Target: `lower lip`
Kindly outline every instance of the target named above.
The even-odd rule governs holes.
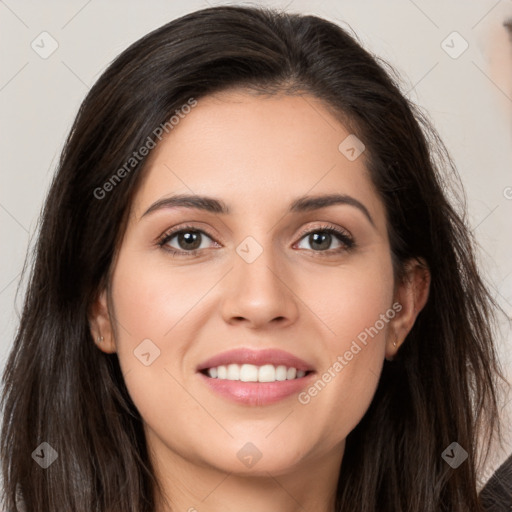
[[[302,378],[290,380],[270,382],[265,383],[234,381],[225,379],[211,378],[201,373],[198,374],[211,389],[220,395],[239,403],[256,406],[267,405],[278,402],[293,395],[298,393],[310,383],[316,372],[312,372]]]

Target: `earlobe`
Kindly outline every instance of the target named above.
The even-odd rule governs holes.
[[[401,308],[399,312],[391,323],[389,337],[386,348],[386,359],[392,359],[412,328],[418,315],[424,307],[428,299],[430,288],[431,275],[427,263],[422,259],[408,261],[405,268],[405,275],[401,282],[397,285],[395,293],[395,301],[400,304]]]
[[[89,320],[90,327],[92,338],[99,349],[106,353],[115,353],[116,349],[108,306],[106,289],[104,289],[97,297],[90,307]]]

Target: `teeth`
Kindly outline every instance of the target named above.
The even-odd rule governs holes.
[[[245,364],[240,367],[240,371],[239,378],[235,380],[240,380],[244,382],[257,382],[259,379],[259,374],[258,367],[253,365]],[[235,364],[234,366],[240,366]]]
[[[286,376],[287,379],[290,380],[294,379],[296,377],[297,371],[296,369],[292,367],[293,368],[288,368]]]
[[[225,377],[229,380],[240,380],[240,367],[236,364],[231,364],[227,366],[227,377]]]
[[[290,380],[304,377],[306,372],[302,370],[298,370],[293,367],[287,367],[283,365],[275,366],[271,364],[267,364],[260,366],[249,364],[237,365],[239,364],[230,364],[209,368],[207,373],[212,378],[249,382],[270,382]]]
[[[279,381],[283,381],[287,379],[287,370],[286,366],[282,365],[280,365],[275,368],[275,380]]]
[[[273,365],[269,364],[260,367],[258,371],[258,381],[261,382],[272,382],[276,380],[276,369]]]

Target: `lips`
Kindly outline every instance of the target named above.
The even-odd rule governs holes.
[[[201,372],[210,368],[232,364],[249,364],[257,366],[262,366],[268,364],[276,366],[283,365],[287,367],[292,367],[305,372],[310,372],[315,370],[313,365],[298,357],[285,351],[277,349],[264,349],[255,351],[250,349],[240,348],[218,354],[199,364],[197,368],[197,372]]]
[[[316,374],[315,370],[312,364],[286,351],[275,349],[252,350],[243,348],[233,350],[221,353],[199,364],[196,370],[201,381],[212,391],[217,395],[231,402],[249,406],[267,406],[290,398],[312,382]],[[278,369],[275,376],[276,380],[269,382],[261,382],[263,368],[267,374],[270,365]],[[251,374],[258,370],[258,377],[256,380],[254,375],[248,379],[243,378],[244,367],[249,368]],[[237,372],[240,365],[240,380],[232,380],[231,370]],[[287,378],[283,380],[283,368],[287,369]],[[227,372],[226,376],[220,377],[221,370]],[[281,377],[276,376],[278,371]]]

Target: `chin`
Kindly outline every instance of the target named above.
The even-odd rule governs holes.
[[[220,471],[245,476],[269,477],[269,473],[273,476],[288,473],[298,467],[304,460],[304,443],[292,444],[288,442],[287,444],[276,438],[277,443],[273,443],[262,435],[260,440],[253,438],[252,442],[248,436],[245,441],[234,440],[229,446],[223,447],[214,453],[209,452],[206,460],[204,452],[200,456],[210,466]]]

